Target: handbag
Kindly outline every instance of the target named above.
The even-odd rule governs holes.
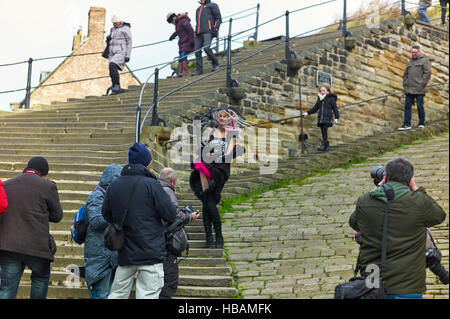
[[[108,59],[109,57],[110,41],[111,41],[112,29],[111,32],[109,36],[107,36],[106,41],[106,45],[107,43],[106,47],[102,53],[103,54],[101,54],[103,58]]]
[[[359,253],[354,273],[354,277],[347,282],[337,285],[335,289],[334,299],[386,299],[387,297],[386,288],[384,284],[383,275],[386,271],[387,245],[388,214],[389,210],[390,202],[394,197],[394,192],[391,186],[387,184],[382,184],[388,200],[384,217],[383,231],[382,244],[380,276],[379,281],[377,286],[367,284],[368,278],[364,276],[356,276],[360,270],[360,260],[361,250]]]
[[[104,232],[104,243],[106,248],[110,250],[116,251],[120,250],[124,247],[125,241],[125,234],[123,229],[123,225],[126,218],[127,217],[131,202],[133,196],[138,183],[144,177],[139,177],[133,186],[128,202],[127,207],[124,212],[124,214],[120,223],[121,224],[115,223],[110,223],[106,228]]]

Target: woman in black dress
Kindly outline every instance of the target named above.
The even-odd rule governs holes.
[[[208,125],[203,131],[203,136],[201,152],[201,159],[195,159],[192,165],[193,170],[190,176],[190,185],[195,194],[203,202],[203,221],[206,237],[206,246],[209,248],[223,248],[224,243],[221,228],[221,221],[217,206],[220,201],[223,188],[230,176],[230,163],[233,158],[242,154],[244,150],[242,146],[236,144],[236,138],[240,131],[241,119],[233,109],[226,107],[214,109],[209,112],[203,117]],[[211,223],[214,228],[215,234],[215,243],[213,239]]]

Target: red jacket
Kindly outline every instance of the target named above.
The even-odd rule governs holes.
[[[8,206],[8,203],[5,191],[2,183],[0,179],[0,214],[4,213],[6,210]]]

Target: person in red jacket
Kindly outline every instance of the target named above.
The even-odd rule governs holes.
[[[8,206],[8,203],[5,191],[2,183],[0,179],[0,214],[5,213]]]
[[[176,31],[170,36],[169,40],[173,41],[178,35],[179,39],[178,43],[179,49],[179,67],[178,76],[184,76],[188,75],[188,62],[187,58],[187,54],[194,51],[194,31],[191,25],[190,20],[187,13],[180,14],[176,15],[175,13],[169,13],[167,16],[167,22],[175,25]]]

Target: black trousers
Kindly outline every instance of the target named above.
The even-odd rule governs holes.
[[[328,130],[329,126],[327,125],[322,125],[320,126],[322,135],[322,139],[324,142],[328,142]]]
[[[113,85],[120,85],[119,66],[118,67],[115,63],[111,62],[110,64],[109,62],[109,71],[111,80]]]
[[[178,286],[179,270],[177,262],[177,257],[169,252],[167,252],[167,255],[163,263],[164,275],[164,285],[159,295],[159,299],[169,299],[176,293]]]

